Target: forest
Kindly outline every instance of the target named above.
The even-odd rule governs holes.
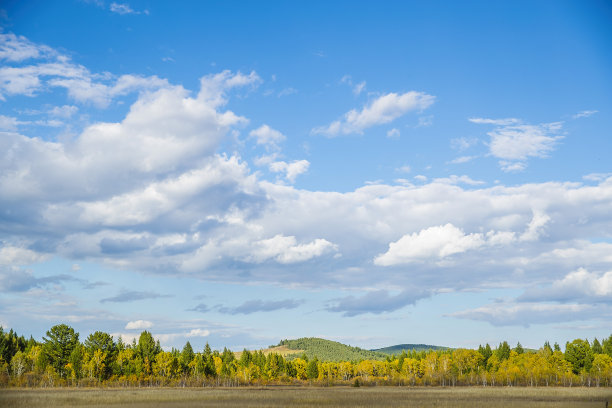
[[[214,350],[207,344],[202,351],[195,351],[188,341],[182,349],[163,350],[150,332],[144,330],[138,338],[127,344],[105,332],[97,331],[91,334],[82,342],[73,328],[65,324],[58,324],[49,329],[41,342],[18,335],[12,330],[6,331],[0,326],[0,386],[33,387],[117,386],[122,387],[167,386],[238,386],[275,384],[300,385],[341,385],[458,386],[469,385],[492,386],[583,386],[596,387],[612,385],[612,335],[600,343],[598,339],[576,339],[565,344],[564,350],[556,343],[552,346],[547,342],[537,350],[525,350],[519,342],[513,349],[505,340],[494,349],[488,344],[475,349],[443,349],[424,351],[404,351],[400,354],[385,356],[382,360],[362,357],[352,360],[342,360],[310,351],[295,358],[272,352],[243,350],[238,357],[225,347],[223,351]],[[305,343],[306,338],[299,341],[284,340],[279,344],[300,347],[317,344],[323,349],[327,346],[320,342]]]

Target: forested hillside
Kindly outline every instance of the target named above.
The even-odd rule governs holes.
[[[334,341],[318,338],[309,337],[311,338],[302,338],[291,340],[283,340],[278,344],[293,350],[303,350],[303,354],[289,355],[289,359],[300,357],[304,354],[310,359],[316,358],[321,361],[330,361],[334,362],[345,361],[378,360],[384,360],[387,356],[381,353],[350,346]]]
[[[441,350],[446,350],[450,348],[446,347],[440,346],[421,344],[401,344],[377,349],[372,349],[373,352],[382,353],[390,355],[398,355],[403,352],[418,351]]]

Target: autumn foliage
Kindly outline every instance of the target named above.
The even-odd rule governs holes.
[[[551,347],[547,342],[538,350],[526,350],[519,344],[513,349],[504,341],[494,350],[488,345],[476,349],[456,349],[405,352],[379,360],[364,359],[359,361],[323,361],[303,355],[297,358],[285,357],[279,354],[244,350],[238,359],[231,350],[213,351],[207,344],[203,351],[194,351],[189,341],[181,350],[164,351],[149,331],[143,331],[138,340],[128,344],[103,332],[91,333],[84,342],[79,342],[79,335],[69,326],[62,324],[51,328],[41,342],[17,336],[13,331],[5,332],[0,326],[0,385],[28,387],[88,386],[231,386],[277,384],[356,385],[453,386],[470,385],[495,386],[612,386],[612,335],[601,343],[595,338],[591,344],[588,340],[577,339],[566,343],[564,352],[558,345]]]

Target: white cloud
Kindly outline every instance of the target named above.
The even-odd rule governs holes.
[[[612,303],[612,270],[602,273],[590,272],[584,268],[579,268],[576,270],[568,273],[561,279],[553,281],[549,286],[541,287],[528,287],[525,293],[519,297],[519,301],[525,301],[529,302],[538,301],[551,301],[562,302],[581,301],[587,303],[596,303],[603,302]]]
[[[376,257],[373,262],[377,265],[386,266],[416,262],[420,262],[428,259],[440,259],[455,254],[478,248],[485,244],[482,234],[464,234],[463,231],[449,223],[442,226],[431,227],[409,235],[405,235],[397,241],[389,243],[389,248],[387,252]]]
[[[362,81],[362,82],[355,84],[353,88],[353,92],[355,95],[359,95],[365,89],[366,85],[366,81]]]
[[[35,96],[37,92],[54,87],[65,88],[72,99],[84,103],[89,102],[101,107],[106,107],[112,99],[135,91],[152,90],[167,86],[168,82],[155,76],[145,77],[130,75],[123,75],[116,79],[108,75],[99,75],[93,74],[83,66],[71,62],[69,58],[56,52],[32,54],[32,58],[43,59],[47,61],[30,65],[16,66],[5,66],[0,68],[0,98],[5,98],[5,95],[18,95]],[[42,49],[49,48],[44,46],[36,46]]]
[[[0,131],[16,131],[18,126],[21,122],[16,118],[2,115],[0,115]]]
[[[429,259],[441,259],[454,254],[463,253],[467,251],[500,245],[505,246],[519,242],[529,242],[538,240],[542,234],[543,227],[551,220],[549,216],[539,211],[535,211],[525,231],[520,235],[513,231],[498,231],[490,230],[486,234],[478,233],[466,234],[460,229],[449,223],[445,225],[430,227],[414,233],[405,235],[395,242],[391,242],[387,252],[379,255],[374,259],[375,265],[388,266],[420,262]],[[455,184],[462,178],[454,179],[445,180],[435,179],[434,182],[441,182]],[[479,184],[468,178],[467,178],[468,184]]]
[[[199,98],[209,103],[215,107],[224,105],[227,101],[226,97],[227,91],[237,87],[244,87],[246,86],[257,87],[262,81],[255,71],[253,71],[247,75],[240,72],[234,73],[228,70],[222,72],[205,76],[201,80],[201,89],[199,94]]]
[[[589,117],[599,112],[600,111],[594,110],[586,110],[579,112],[571,117],[574,119],[583,118]]]
[[[330,242],[324,239],[316,239],[309,243],[299,244],[294,236],[287,236],[277,235],[272,238],[261,240],[254,243],[250,254],[244,259],[248,262],[260,263],[272,259],[282,264],[290,264],[305,261],[337,250],[337,246]]]
[[[62,106],[58,106],[54,107],[48,111],[49,115],[62,118],[67,119],[71,117],[78,111],[78,107],[73,105],[64,105]]]
[[[289,163],[282,161],[273,162],[269,164],[270,171],[277,173],[285,173],[285,177],[289,182],[294,183],[297,176],[304,173],[308,171],[310,164],[307,160],[296,160]]]
[[[210,331],[208,330],[197,328],[198,329],[193,329],[184,336],[188,337],[206,337],[210,335]]]
[[[562,122],[547,123],[536,125],[523,124],[517,119],[493,119],[471,118],[471,122],[479,124],[492,124],[498,126],[486,134],[490,137],[489,148],[490,154],[500,160],[499,164],[504,172],[516,172],[523,171],[527,165],[527,160],[531,157],[544,158],[554,149],[558,141],[564,137],[560,134],[562,127]]]
[[[514,118],[498,119],[476,118],[469,118],[468,120],[473,123],[480,124],[490,124],[500,126],[506,126],[515,125],[520,123],[522,122],[518,119]]]
[[[400,136],[400,131],[396,128],[394,128],[387,131],[387,137],[393,139],[398,139]]]
[[[57,53],[49,47],[33,43],[23,36],[17,36],[12,33],[0,34],[0,60],[5,60],[11,62],[20,62],[29,59],[37,59],[37,58],[54,56]]]
[[[141,14],[141,12],[133,10],[130,5],[126,3],[118,3],[114,2],[110,4],[109,10],[114,13],[122,15],[133,14]],[[145,11],[145,15],[149,13]]]
[[[459,184],[463,184],[472,185],[472,186],[485,184],[485,181],[475,180],[466,175],[459,176],[455,175],[451,175],[444,178],[436,178],[432,181],[438,183]]]
[[[149,321],[143,320],[137,320],[135,321],[130,321],[126,324],[125,329],[127,330],[148,329],[152,327],[153,327],[153,323]]]
[[[449,163],[454,164],[461,164],[466,163],[475,159],[478,156],[460,156],[450,161]]]
[[[43,261],[49,259],[49,255],[38,253],[29,249],[16,246],[3,246],[0,250],[0,265],[9,266],[16,266],[27,265]]]
[[[353,110],[346,113],[342,119],[333,122],[329,125],[313,129],[313,133],[331,136],[336,136],[342,134],[363,134],[364,130],[373,126],[389,123],[411,111],[421,111],[429,107],[434,103],[435,97],[421,92],[410,91],[402,94],[392,93],[385,94],[377,98],[368,105],[363,107],[361,111]]]
[[[278,148],[278,144],[284,141],[286,138],[281,132],[269,127],[266,123],[258,128],[251,131],[248,135],[256,139],[256,143],[263,146]]]

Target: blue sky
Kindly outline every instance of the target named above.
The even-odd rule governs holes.
[[[94,1],[3,2],[0,26],[0,324],[39,339],[50,326],[65,321],[85,336],[98,329],[129,340],[147,328],[167,347],[181,347],[188,340],[196,347],[259,348],[286,338],[317,336],[369,348],[405,343],[426,343],[458,347],[506,341],[532,347],[579,338],[608,337],[612,323],[612,167],[610,163],[612,118],[612,9],[607,2],[302,2],[122,2]]]

